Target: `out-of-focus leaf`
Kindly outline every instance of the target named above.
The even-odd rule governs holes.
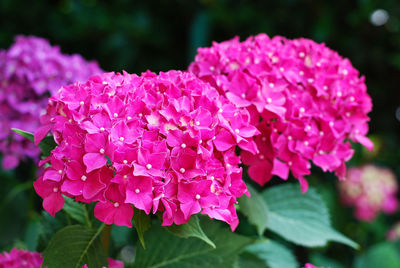
[[[240,210],[243,214],[247,216],[249,222],[255,226],[259,235],[261,236],[263,234],[267,227],[268,208],[266,203],[263,199],[261,195],[252,187],[248,184],[248,189],[252,197],[242,196],[239,200],[239,204]]]
[[[147,250],[145,250],[141,247],[137,247],[135,263],[133,267],[137,268],[166,267],[170,268],[175,267],[185,268],[196,267],[232,267],[236,262],[237,256],[244,247],[253,242],[253,239],[233,233],[226,228],[221,228],[218,222],[206,219],[200,221],[205,233],[215,244],[216,248],[211,247],[207,244],[202,242],[195,238],[181,238],[172,234],[161,227],[154,224],[147,234],[146,239]]]
[[[245,248],[246,252],[253,254],[261,260],[263,260],[266,266],[272,268],[279,268],[283,267],[288,268],[295,268],[299,266],[295,257],[291,251],[284,246],[277,242],[270,240],[269,241],[265,241],[253,244]]]
[[[151,220],[150,215],[148,215],[142,210],[141,210],[134,208],[134,213],[133,218],[134,226],[137,232],[139,239],[140,242],[144,249],[146,249],[145,241],[144,236],[145,232],[149,229],[151,224]]]
[[[102,230],[101,226],[98,230],[91,229],[81,225],[74,225],[68,226],[56,233],[43,253],[43,266],[52,267],[62,267],[81,268],[85,263],[90,267],[101,267],[107,265],[107,257],[105,253],[99,237]]]
[[[314,189],[310,189],[304,194],[302,194],[299,187],[293,184],[284,184],[272,187],[264,191],[262,195],[267,203],[269,211],[268,218],[268,228],[272,231],[280,235],[286,239],[297,244],[310,247],[324,246],[330,241],[336,241],[350,246],[354,248],[359,247],[356,243],[333,229],[331,226],[328,210],[323,201]]]

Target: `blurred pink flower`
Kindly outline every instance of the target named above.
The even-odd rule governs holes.
[[[40,253],[36,252],[30,252],[26,250],[16,249],[18,248],[13,248],[9,253],[7,252],[0,253],[0,268],[40,268],[43,261],[43,259]]]
[[[347,180],[339,182],[339,189],[342,202],[347,205],[355,207],[355,217],[360,220],[371,221],[375,218],[380,211],[387,213],[393,213],[397,211],[398,207],[397,193],[398,187],[394,173],[390,169],[379,167],[372,165],[364,165],[366,166],[350,168],[347,174]]]
[[[2,164],[4,169],[10,169],[14,168],[22,161],[28,157],[38,161],[39,151],[31,142],[20,136],[12,132],[10,128],[17,128],[32,132],[36,131],[39,125],[39,117],[46,107],[49,96],[56,94],[59,88],[63,85],[69,84],[78,81],[84,81],[94,74],[102,73],[96,62],[86,62],[80,55],[65,55],[61,53],[59,47],[55,46],[51,46],[47,40],[40,38],[31,36],[27,37],[23,36],[17,36],[13,45],[7,50],[0,51],[0,152],[3,156]]]

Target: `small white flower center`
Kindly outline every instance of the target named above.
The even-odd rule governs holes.
[[[113,115],[114,117],[118,117],[118,113],[114,113]]]
[[[199,123],[201,122],[197,121],[194,123],[198,126],[201,124]]]
[[[198,194],[196,194],[195,198],[198,200],[202,197]]]
[[[301,70],[299,73],[300,76],[303,76],[304,74],[303,70],[302,72]]]
[[[80,101],[80,105],[83,106],[84,104],[84,102],[82,101]]]
[[[340,92],[337,92],[337,97],[341,97],[342,96],[342,92],[338,91]]]
[[[305,146],[308,146],[309,144],[308,140],[307,142],[306,140],[304,143]]]
[[[180,168],[180,172],[183,173],[185,173],[186,169],[185,171],[185,168]]]
[[[124,175],[123,178],[126,179],[129,177],[126,175]]]
[[[58,188],[56,187],[54,187],[53,190],[53,192],[58,192]]]
[[[269,83],[269,87],[272,88],[274,88],[274,83]]]
[[[272,103],[272,99],[268,97],[267,99],[267,103]]]
[[[102,127],[100,128],[100,132],[102,132],[106,130],[104,129],[106,128]]]
[[[147,169],[151,169],[152,167],[152,165],[151,164],[147,164],[146,167]]]
[[[288,136],[288,140],[292,140],[292,136]]]
[[[84,175],[82,175],[81,178],[82,181],[86,181],[87,177]]]
[[[117,202],[115,202],[114,205],[115,208],[119,207],[119,203]]]
[[[123,163],[126,164],[129,162],[127,160],[123,160]]]
[[[305,54],[304,52],[300,52],[299,55],[300,58],[302,58],[306,55]]]
[[[330,121],[329,124],[330,127],[333,127],[334,126],[334,122],[332,121]]]
[[[63,170],[58,170],[58,173],[61,174],[62,174]]]
[[[299,113],[304,113],[305,112],[305,108],[304,107],[300,107],[299,111],[301,112]]]
[[[121,142],[124,141],[124,137],[120,137],[119,139]]]
[[[241,95],[242,98],[245,98],[246,96],[243,92]]]
[[[137,188],[136,187],[135,192],[136,194],[140,193],[140,190]]]
[[[323,136],[325,134],[323,133],[325,132],[321,131],[319,132],[320,136]]]
[[[235,129],[235,133],[239,134],[238,133],[241,131],[239,129]]]
[[[186,144],[184,143],[182,143],[181,146],[181,148],[186,148]]]
[[[101,154],[104,154],[105,152],[106,151],[102,148],[99,150]]]
[[[324,85],[323,88],[325,91],[328,90],[328,86]]]

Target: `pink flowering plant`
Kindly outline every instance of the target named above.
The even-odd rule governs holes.
[[[85,81],[92,75],[103,72],[95,62],[87,62],[79,54],[71,55],[66,55],[61,53],[59,47],[50,45],[48,41],[44,39],[32,36],[17,36],[13,45],[7,50],[0,50],[0,153],[3,155],[2,164],[3,169],[12,169],[18,166],[19,162],[30,158],[37,162],[39,159],[40,150],[31,143],[22,137],[12,132],[11,128],[23,129],[30,132],[34,132],[40,125],[39,118],[40,114],[45,111],[49,96],[55,95],[61,86],[72,83],[76,81]]]
[[[249,176],[262,186],[275,175],[286,180],[290,171],[300,183],[303,192],[307,191],[308,184],[304,177],[310,174],[311,161],[324,171],[334,172],[340,179],[344,179],[346,171],[345,163],[354,155],[349,140],[360,143],[372,151],[373,144],[366,136],[368,129],[368,114],[371,110],[371,100],[366,91],[364,80],[350,62],[322,44],[303,38],[291,40],[278,36],[271,38],[263,33],[240,42],[238,37],[231,40],[219,43],[214,42],[211,48],[199,48],[194,62],[189,66],[189,70],[213,86],[236,106],[245,108],[250,112],[252,125],[259,129],[260,135],[255,135],[254,139],[260,151],[256,154],[244,151],[241,154],[242,161],[249,166]]]
[[[34,141],[43,151],[39,165],[44,169],[33,184],[46,212],[43,221],[59,227],[51,235],[37,251],[42,252],[44,266],[98,267],[107,266],[107,256],[118,256],[130,267],[249,267],[301,267],[291,249],[296,246],[320,247],[334,241],[357,249],[357,244],[333,228],[327,207],[315,188],[308,186],[305,176],[310,174],[311,162],[325,170],[334,172],[343,180],[346,176],[345,162],[354,154],[349,141],[359,142],[371,150],[372,144],[366,136],[371,105],[363,79],[348,61],[324,46],[305,39],[290,40],[280,37],[271,38],[262,34],[242,42],[235,39],[201,49],[188,71],[146,72],[140,75],[111,72],[93,76],[85,81],[64,84],[48,101],[47,107],[34,134],[15,129],[20,134]],[[290,170],[301,186],[284,182],[265,189],[261,187],[275,175],[286,180]]]

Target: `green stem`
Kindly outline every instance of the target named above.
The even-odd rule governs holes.
[[[109,245],[111,230],[112,226],[110,225],[106,225],[102,234],[101,241],[107,255],[108,255]]]
[[[88,211],[86,205],[87,204],[83,204],[84,212],[85,219],[89,228],[92,228],[92,224],[89,217]]]

